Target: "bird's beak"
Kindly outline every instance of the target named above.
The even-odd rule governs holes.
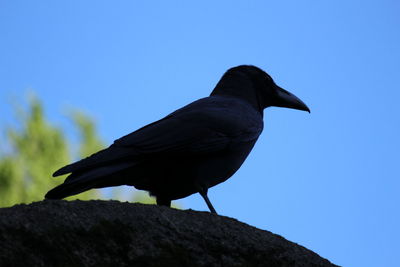
[[[273,106],[283,107],[301,110],[306,111],[310,113],[310,110],[305,103],[293,94],[280,87],[276,85],[277,89],[277,97],[276,102]]]

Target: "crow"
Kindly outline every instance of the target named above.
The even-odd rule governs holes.
[[[310,112],[309,108],[296,96],[278,86],[266,72],[257,67],[249,65],[242,65],[228,69],[209,96],[193,102],[156,121],[114,141],[112,145],[88,157],[57,170],[52,176],[58,176],[70,173],[63,183],[49,191],[45,196],[46,199],[60,199],[92,189],[123,185],[129,185],[141,190],[145,190],[155,197],[158,205],[170,206],[172,200],[183,198],[195,193],[200,193],[212,213],[216,212],[207,195],[208,189],[227,180],[238,170],[254,146],[263,129],[263,109],[273,106],[291,108]]]

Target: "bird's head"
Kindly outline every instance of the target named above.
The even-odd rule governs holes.
[[[225,73],[211,94],[212,95],[226,95],[235,96],[250,102],[255,108],[261,112],[264,109],[271,106],[283,107],[307,111],[310,112],[310,110],[305,103],[293,94],[278,86],[266,72],[257,67],[249,65],[242,65],[230,69]]]

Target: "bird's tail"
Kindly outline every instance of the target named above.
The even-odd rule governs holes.
[[[106,166],[82,172],[75,172],[68,176],[64,182],[64,183],[54,188],[48,192],[45,196],[46,199],[61,199],[70,196],[75,195],[94,188],[99,188],[113,186],[123,185],[124,183],[123,179],[124,179],[123,171],[124,171],[138,164],[134,162],[124,162],[116,164],[110,166]]]
[[[52,189],[46,193],[45,198],[48,199],[62,199],[67,197],[70,196],[78,194],[88,190],[94,188],[93,185],[87,184],[86,185],[81,183],[64,183]]]

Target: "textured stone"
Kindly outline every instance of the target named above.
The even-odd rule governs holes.
[[[178,210],[152,205],[125,203],[114,201],[71,201],[55,200],[38,202],[27,205],[17,205],[13,207],[0,209],[0,266],[134,266],[304,266],[336,266],[315,253],[280,236],[256,228],[227,217],[189,210]]]

